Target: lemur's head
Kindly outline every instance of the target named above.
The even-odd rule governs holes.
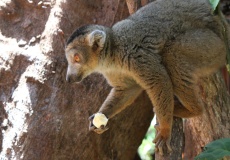
[[[103,49],[106,38],[105,28],[103,26],[93,25],[89,25],[78,28],[72,35],[71,35],[67,42],[65,52],[68,63],[68,68],[67,72],[66,79],[69,82],[79,82],[84,78],[93,72],[97,68],[100,55],[100,53]]]

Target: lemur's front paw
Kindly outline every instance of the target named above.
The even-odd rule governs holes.
[[[101,134],[110,128],[106,127],[106,125],[108,121],[108,120],[105,116],[105,115],[100,113],[96,113],[89,117],[89,122],[90,122],[89,126],[89,130],[92,131],[96,132],[97,134]]]
[[[155,128],[157,132],[155,139],[153,141],[155,144],[155,151],[158,152],[159,150],[159,154],[163,156],[164,154],[163,150],[163,146],[165,146],[165,144],[167,148],[167,152],[170,153],[172,152],[172,149],[170,145],[171,138],[171,134],[170,129],[164,128],[160,128],[159,125],[155,125]]]

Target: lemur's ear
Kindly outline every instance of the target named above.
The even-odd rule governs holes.
[[[89,34],[87,38],[88,38],[89,47],[90,45],[95,52],[98,48],[103,48],[104,46],[105,41],[106,37],[106,33],[103,31],[99,30],[95,30],[90,33]]]

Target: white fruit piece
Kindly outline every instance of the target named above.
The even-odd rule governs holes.
[[[100,128],[103,124],[105,127],[108,121],[107,117],[103,114],[101,113],[96,113],[93,120],[93,125],[98,128]]]

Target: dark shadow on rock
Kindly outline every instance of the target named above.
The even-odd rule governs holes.
[[[39,5],[38,2],[40,1],[30,1],[33,3],[29,3],[29,1],[21,0],[11,0],[10,3],[4,2],[6,3],[2,2],[3,6],[0,6],[0,26],[2,34],[7,37],[16,38],[18,42],[19,41],[21,40],[28,41],[42,33],[45,27],[46,22],[49,16],[50,11],[50,7],[46,5],[46,7],[43,3]]]

